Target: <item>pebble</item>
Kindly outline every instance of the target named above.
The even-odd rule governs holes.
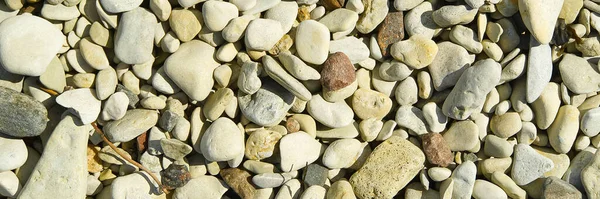
[[[600,89],[598,86],[600,83],[600,74],[594,70],[594,68],[583,58],[576,56],[572,54],[565,54],[562,60],[559,65],[559,68],[563,82],[571,92],[578,94],[582,94],[587,93],[594,92]]]
[[[296,2],[287,2],[283,1],[267,11],[264,16],[267,19],[272,19],[280,22],[281,24],[282,32],[286,33],[289,32],[292,27],[293,26],[298,13],[298,3]]]
[[[527,89],[526,99],[528,103],[534,102],[542,93],[544,89],[550,80],[552,74],[551,69],[552,62],[551,55],[551,47],[547,44],[542,44],[538,43],[535,39],[531,39],[530,44],[530,49],[527,62],[527,78],[526,91]]]
[[[406,128],[418,135],[422,135],[427,133],[424,116],[421,110],[416,107],[412,106],[400,106],[397,111],[395,116],[395,120],[399,126]]]
[[[580,127],[584,134],[590,137],[593,137],[597,135],[600,131],[600,126],[597,125],[600,124],[600,123],[596,122],[599,119],[600,108],[595,108],[587,111],[583,114],[582,115]]]
[[[323,64],[323,68],[321,72],[321,83],[324,88],[331,91],[336,91],[348,86],[353,83],[356,79],[356,75],[354,70],[354,66],[352,65],[351,61],[345,53],[341,52],[336,52],[331,55]]]
[[[174,53],[166,59],[163,68],[168,77],[193,100],[202,101],[207,97],[214,84],[212,76],[214,69],[220,65],[214,58],[215,48],[204,42],[195,40],[189,42],[183,43],[180,47],[178,51]]]
[[[358,198],[372,198],[376,197],[391,198],[399,191],[407,185],[420,171],[425,161],[425,156],[421,150],[408,141],[396,136],[392,136],[387,140],[382,143],[375,148],[363,166],[357,172],[353,174],[349,181],[354,188],[354,192]]]
[[[4,136],[0,136],[0,156],[4,161],[0,165],[0,173],[9,172],[15,169],[20,167],[25,164],[28,157],[28,150],[23,140],[19,139],[8,138]],[[0,195],[2,195],[0,191]]]
[[[106,121],[114,120],[118,120],[124,117],[127,111],[127,108],[129,104],[129,100],[126,94],[122,92],[117,92],[113,94],[105,101],[104,107],[102,110],[101,115],[102,119]]]
[[[464,26],[460,25],[455,25],[450,32],[450,40],[460,45],[466,49],[468,51],[472,53],[481,53],[483,49],[483,45],[477,39],[473,30]]]
[[[115,37],[114,51],[117,58],[123,62],[129,64],[139,64],[144,63],[152,59],[152,51],[154,36],[154,26],[157,22],[153,14],[146,9],[138,7],[121,15],[119,23],[119,27],[116,32]]]
[[[543,197],[549,199],[553,198],[558,199],[558,198],[573,199],[581,198],[583,197],[581,192],[574,186],[564,181],[557,177],[552,176],[547,178],[544,182],[543,191]]]
[[[412,74],[413,70],[411,67],[409,67],[405,64],[396,60],[389,60],[391,61],[386,61],[382,63],[374,73],[377,73],[379,77],[383,80],[393,82],[397,81],[401,81],[405,79]]]
[[[323,165],[331,169],[335,169],[348,168],[353,165],[358,158],[362,153],[366,143],[364,144],[359,141],[355,139],[340,139],[335,141],[328,146],[323,154],[322,159]]]
[[[118,79],[116,71],[111,67],[109,67],[109,68],[101,70],[96,74],[95,83],[96,98],[100,100],[105,100],[110,97],[113,93],[115,93],[118,82]]]
[[[452,172],[450,169],[443,167],[433,167],[427,170],[428,175],[432,180],[436,182],[440,182],[445,180],[449,178],[451,176]]]
[[[21,191],[18,197],[30,198],[34,198],[41,195],[57,198],[80,198],[85,197],[87,188],[87,158],[86,151],[89,134],[94,130],[90,124],[82,124],[75,116],[66,115],[56,127],[47,142],[42,155],[35,167],[29,179]],[[62,164],[60,168],[56,168],[57,162],[69,162],[69,164]]]
[[[478,9],[473,9],[466,5],[447,5],[442,7],[437,10],[433,11],[432,16],[435,23],[441,27],[448,27],[453,25],[462,24],[467,24],[471,22],[475,17],[477,13]]]
[[[421,136],[423,150],[427,159],[429,163],[437,165],[444,167],[448,166],[453,160],[453,156],[451,151],[448,145],[441,134],[437,133],[429,133]],[[436,180],[441,182],[443,180]]]
[[[202,136],[200,144],[200,148],[205,158],[210,161],[226,161],[231,160],[235,158],[239,155],[244,153],[244,138],[242,134],[239,130],[237,126],[232,120],[227,118],[221,117],[213,122],[206,130]]]
[[[175,9],[171,11],[171,15],[169,19],[169,24],[172,30],[177,36],[178,39],[183,42],[191,41],[200,31],[202,27],[200,20],[201,15],[200,11],[191,9],[192,10],[180,9]]]
[[[494,115],[491,120],[490,123],[490,128],[494,134],[501,138],[508,138],[514,135],[519,132],[522,128],[522,124],[521,119],[518,113],[514,112],[510,112],[500,115]]]
[[[307,111],[315,120],[324,125],[331,128],[338,128],[346,126],[351,124],[353,120],[354,114],[352,110],[348,104],[343,101],[339,101],[334,103],[326,101],[321,95],[314,95],[311,100],[307,104]]]
[[[474,184],[472,196],[476,199],[483,199],[487,198],[498,199],[507,199],[508,197],[504,191],[498,186],[488,181],[484,180],[476,180]]]
[[[0,63],[5,70],[13,74],[29,76],[40,76],[45,72],[49,64],[59,51],[65,40],[65,36],[50,23],[42,18],[30,15],[21,15],[5,19],[0,27],[0,59]],[[20,35],[20,40],[10,35]],[[31,60],[31,55],[37,58]]]
[[[470,161],[466,161],[456,167],[451,177],[453,182],[452,194],[452,198],[471,198],[476,178],[477,168],[474,163]]]
[[[240,196],[244,198],[248,197],[253,198],[256,193],[258,189],[251,182],[251,174],[244,170],[236,168],[227,168],[229,169],[224,169],[219,172],[224,181]],[[224,186],[225,188],[224,193],[228,186]],[[215,198],[219,198],[222,196],[218,196]]]
[[[442,109],[445,115],[454,119],[463,120],[467,118],[481,106],[482,106],[485,100],[485,96],[489,93],[500,80],[501,68],[499,64],[490,59],[486,59],[477,62],[471,67],[465,70],[444,102]]]
[[[569,105],[563,105],[559,110],[554,121],[550,126],[547,131],[550,144],[557,152],[562,153],[566,153],[570,151],[574,143],[578,133],[579,129],[579,118],[580,112],[576,107]]]
[[[402,62],[415,69],[420,69],[432,64],[437,57],[436,56],[438,52],[438,45],[435,44],[435,42],[421,35],[412,35],[408,40],[396,42],[391,47],[391,55],[397,60]]]
[[[283,68],[275,59],[269,56],[263,56],[262,61],[264,70],[267,74],[270,77],[278,83],[287,90],[293,94],[300,99],[307,101],[311,99],[311,93],[303,84],[288,73]]]
[[[598,172],[600,172],[600,153],[596,152],[592,159],[591,157],[589,164],[582,169],[581,174],[581,181],[585,190],[587,193],[589,198],[596,198],[600,197],[600,191],[596,185],[599,183],[598,180]]]
[[[388,4],[388,0],[375,0],[371,1],[363,2],[365,10],[361,15],[356,25],[356,29],[361,33],[366,34],[372,32],[379,24],[383,22],[389,11]]]
[[[108,139],[114,142],[126,142],[131,140],[135,138],[143,133],[148,130],[157,123],[158,119],[158,115],[156,111],[152,110],[138,109],[133,109],[127,111],[125,115],[120,119],[110,122],[103,126],[103,130],[105,134]]]
[[[296,171],[316,161],[319,157],[322,145],[316,140],[308,134],[303,132],[295,132],[297,133],[288,134],[282,137],[279,142],[279,151],[281,160],[280,165],[280,169],[285,172],[289,172]]]
[[[229,42],[235,42],[241,39],[244,34],[247,27],[251,20],[252,21],[255,17],[252,15],[244,15],[239,17],[238,17],[231,20],[230,22],[221,32],[223,39]]]
[[[17,198],[15,197],[19,194],[21,187],[21,183],[20,185],[19,180],[15,174],[11,171],[3,171],[5,172],[0,172],[0,195],[6,197]]]
[[[556,22],[557,19],[563,7],[564,0],[541,1],[537,0],[531,1],[519,0],[518,3],[519,10],[524,24],[530,32],[534,38],[542,44],[548,44],[552,39]]]
[[[524,190],[516,184],[515,183],[511,178],[502,172],[497,171],[493,173],[491,177],[491,181],[502,188],[510,198],[518,198],[523,199],[527,198],[526,195],[527,194],[525,190]]]
[[[319,186],[323,186],[327,184],[329,170],[326,168],[317,164],[311,164],[306,167],[305,172],[303,176],[304,185],[307,186],[311,186],[315,185]]]
[[[175,192],[173,194],[173,198],[177,199],[181,199],[197,197],[208,198],[221,198],[225,192],[229,189],[226,183],[213,176],[201,176],[196,178],[191,179],[185,186],[175,189]]]
[[[359,14],[349,9],[339,8],[341,9],[336,9],[322,17],[319,21],[321,23],[327,27],[329,31],[333,33],[338,32],[344,31],[354,27],[359,18]]]
[[[324,198],[327,190],[324,187],[316,185],[315,185],[308,187],[302,194],[299,199],[305,199],[320,198]]]
[[[334,182],[331,186],[327,191],[326,198],[356,198],[353,191],[352,185],[346,180],[340,180],[335,182]]]
[[[64,92],[56,98],[56,102],[62,106],[71,110],[79,117],[84,124],[89,124],[95,121],[98,117],[100,113],[101,109],[101,101],[96,98],[96,94],[95,90],[87,88],[81,88]]]
[[[531,105],[533,111],[536,119],[536,125],[538,128],[543,130],[548,128],[552,124],[556,117],[560,107],[561,102],[560,97],[559,85],[555,83],[549,83],[544,89],[539,98],[534,101]]]
[[[386,17],[382,23],[379,31],[377,35],[377,42],[381,51],[383,56],[389,56],[389,49],[391,45],[402,40],[404,37],[404,29],[403,12],[392,12],[388,13]]]
[[[444,115],[441,109],[433,102],[430,102],[426,104],[422,107],[423,117],[426,121],[428,130],[431,132],[439,133],[445,130],[448,121],[448,117]]]
[[[274,151],[279,140],[281,139],[282,135],[277,132],[273,131],[265,130],[259,130],[254,132],[250,135],[246,141],[245,150],[245,157],[251,160],[259,160],[271,157],[274,153]]]
[[[552,169],[554,166],[553,162],[549,159],[541,155],[534,150],[529,146],[525,144],[516,144],[514,151],[513,164],[511,172],[511,176],[514,181],[517,185],[524,185],[528,184],[536,179],[540,177],[546,172]]]
[[[256,19],[251,21],[248,25],[246,29],[245,35],[245,44],[249,49],[254,50],[263,51],[267,51],[273,48],[284,34],[282,30],[281,23],[275,20],[269,19]],[[298,42],[298,37],[295,41]]]
[[[431,39],[440,29],[433,19],[432,12],[433,14],[433,8],[432,3],[428,1],[425,1],[420,4],[409,11],[404,17],[404,28],[409,36],[420,35],[426,38]]]
[[[69,7],[62,4],[53,5],[51,4],[45,3],[42,7],[40,15],[41,14],[45,19],[52,20],[63,21],[67,21],[78,18],[81,14],[77,8],[78,7],[72,6]]]
[[[461,121],[453,123],[447,131],[443,135],[443,137],[451,151],[465,151],[470,150],[476,147],[479,142],[479,131],[477,126],[474,122],[466,120],[467,121]]]
[[[392,105],[392,100],[384,94],[376,91],[361,88],[355,91],[352,98],[352,109],[357,116],[362,119],[367,119],[372,118],[381,119],[387,115],[391,111]]]
[[[292,176],[286,173],[266,173],[262,174],[259,174],[252,177],[252,183],[261,188],[273,188],[278,187],[284,184],[288,181],[294,176]]]
[[[204,21],[204,25],[209,29],[213,31],[221,31],[228,23],[232,19],[238,17],[238,9],[235,5],[228,2],[214,1],[208,1],[202,5],[202,14]]]
[[[330,42],[329,49],[329,54],[333,54],[337,52],[341,52],[345,54],[350,60],[352,64],[360,63],[360,62],[365,60],[369,58],[370,51],[366,44],[362,40],[355,37],[345,37],[343,38],[337,39]]]
[[[506,82],[511,81],[523,75],[525,70],[526,58],[525,54],[520,54],[506,65],[503,69],[502,71],[501,78],[500,82],[502,83]]]
[[[484,152],[488,156],[500,158],[509,157],[512,155],[513,151],[513,145],[506,140],[503,139],[499,137],[492,135],[487,135],[485,139]]]
[[[102,7],[106,12],[113,13],[117,13],[126,12],[132,10],[133,10],[141,5],[143,1],[141,0],[126,0],[122,1],[114,0],[99,0],[100,3]]]
[[[288,51],[280,52],[278,59],[289,73],[296,78],[303,81],[310,80],[317,80],[321,79],[321,74],[316,70],[305,63],[299,58]]]
[[[441,91],[447,88],[454,86],[459,79],[462,74],[467,68],[467,67],[472,61],[469,54],[467,50],[460,46],[456,44],[449,42],[442,42],[437,44],[438,48],[438,52],[432,62],[428,67],[434,87],[436,91]]]
[[[128,197],[147,198],[151,197],[153,191],[154,183],[150,182],[150,177],[147,173],[141,172],[135,172],[133,173],[115,178],[112,182],[109,190],[110,198],[124,198]]]
[[[503,58],[503,52],[499,45],[489,40],[486,39],[482,41],[483,51],[489,57],[498,62]]]
[[[192,147],[183,142],[180,141],[176,139],[161,139],[160,142],[161,148],[165,156],[170,158],[174,160],[180,160],[190,153],[191,151],[192,153]]]
[[[414,78],[413,77],[409,77],[399,82],[396,88],[395,93],[396,100],[400,106],[407,105],[412,105],[418,102],[418,89],[417,84]]]

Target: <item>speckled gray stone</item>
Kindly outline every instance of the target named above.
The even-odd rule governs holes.
[[[249,120],[256,124],[263,126],[271,126],[280,122],[291,107],[294,100],[294,95],[271,79],[266,78],[262,80],[262,86],[257,92],[251,95],[240,92],[238,92],[238,104],[243,115]]]
[[[46,123],[49,121],[46,107],[41,103],[29,96],[4,87],[0,87],[0,113],[0,133],[16,137],[31,137],[40,135],[46,127]]]

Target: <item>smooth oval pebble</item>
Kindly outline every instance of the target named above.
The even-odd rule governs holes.
[[[204,133],[201,140],[200,147],[202,153],[207,160],[212,161],[227,161],[235,158],[239,155],[244,153],[244,139],[242,134],[235,123],[230,119],[222,117],[213,122]]]
[[[31,137],[40,135],[44,130],[49,120],[48,116],[48,112],[45,106],[33,98],[29,96],[4,87],[0,87],[0,97],[0,133],[16,137]]]
[[[314,64],[323,64],[328,56],[330,41],[329,31],[326,26],[316,21],[312,20],[307,20],[300,23],[296,29],[296,36],[295,40],[297,53],[301,59],[309,63]]]
[[[355,91],[352,97],[352,108],[357,116],[362,119],[367,119],[372,118],[381,119],[387,115],[391,111],[392,105],[392,101],[389,97],[382,93],[375,91],[361,88]]]
[[[280,159],[281,157],[280,168],[282,171],[289,172],[296,171],[314,162],[318,159],[322,147],[319,142],[309,135],[303,132],[298,132],[294,133],[288,134],[282,137],[279,143]]]
[[[6,138],[0,135],[0,156],[4,161],[0,162],[0,172],[10,171],[19,167],[23,165],[26,161],[28,157],[27,146],[26,148],[25,143],[22,139]]]
[[[103,128],[103,130],[108,139],[114,142],[126,142],[131,140],[135,138],[144,132],[148,130],[157,123],[158,119],[158,114],[155,110],[136,109],[126,111],[125,116],[118,120],[113,121],[106,124]]]
[[[143,8],[138,7],[121,15],[119,22],[120,28],[117,29],[114,41],[114,51],[116,56],[123,62],[130,64],[139,64],[144,63],[152,59],[152,55],[154,35],[154,25],[157,21],[154,15],[149,11]]]
[[[346,168],[352,166],[357,159],[361,154],[363,150],[364,146],[359,140],[353,139],[339,139],[330,144],[325,151],[322,158],[323,165],[331,169]]]
[[[345,101],[341,101],[333,103],[325,101],[321,95],[314,95],[311,100],[307,104],[307,111],[315,120],[324,125],[331,128],[338,128],[346,126],[351,124],[353,120],[354,114],[353,110],[350,107]]]

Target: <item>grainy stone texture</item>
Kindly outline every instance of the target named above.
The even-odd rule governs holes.
[[[379,31],[377,35],[377,41],[380,48],[383,56],[389,56],[389,47],[396,42],[401,41],[404,37],[404,20],[402,12],[389,12],[382,23],[379,28]]]
[[[0,132],[4,134],[16,137],[31,137],[40,135],[46,127],[46,123],[49,121],[47,109],[39,102],[29,96],[4,87],[0,87],[0,96],[4,96],[0,100]]]

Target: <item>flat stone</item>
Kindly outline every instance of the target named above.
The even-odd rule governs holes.
[[[152,53],[153,49],[154,33],[154,28],[157,21],[153,13],[141,7],[138,7],[121,15],[119,22],[119,27],[116,32],[115,37],[114,51],[117,58],[123,62],[129,64],[141,64],[150,61],[153,57]]]
[[[288,181],[294,176],[292,176],[287,173],[266,173],[262,174],[259,174],[252,177],[252,180],[253,184],[261,188],[272,188],[279,187]]]
[[[75,19],[81,15],[81,14],[77,8],[78,7],[72,6],[68,7],[63,4],[52,5],[52,4],[45,3],[42,8],[41,11],[41,16],[49,20],[68,21],[74,19]]]
[[[296,45],[296,49],[299,57],[306,62],[313,64],[323,64],[326,60],[328,56],[329,49],[330,43],[330,32],[326,26],[316,21],[312,20],[307,20],[301,22],[296,29],[296,35],[295,39]]]
[[[285,172],[289,172],[296,171],[303,168],[308,165],[316,161],[319,157],[321,149],[321,144],[311,136],[303,132],[297,132],[283,136],[279,143],[280,158],[281,160],[280,165],[280,169]]]
[[[549,82],[552,75],[552,67],[551,49],[548,44],[539,44],[533,37],[530,41],[530,49],[527,61],[527,82],[526,86],[527,90],[526,98],[528,103],[535,101],[542,93],[544,89]]]
[[[300,99],[307,101],[311,99],[311,93],[303,84],[288,73],[283,68],[275,59],[269,56],[263,56],[262,60],[263,62],[263,68],[269,77],[270,77],[290,92]]]
[[[231,160],[244,153],[244,142],[243,135],[240,131],[235,123],[230,119],[222,117],[214,121],[203,134],[200,144],[200,148],[205,158],[210,161],[226,161]]]
[[[510,112],[500,115],[494,115],[491,120],[490,123],[490,128],[493,133],[499,137],[503,138],[507,138],[512,136],[519,132],[522,128],[522,124],[521,119],[518,113],[514,112]]]
[[[440,29],[433,19],[432,12],[433,14],[433,7],[430,1],[425,1],[420,4],[409,11],[404,17],[404,28],[409,36],[420,35],[426,38],[431,39]]]
[[[382,93],[372,90],[362,88],[355,91],[352,97],[352,108],[357,116],[362,119],[367,119],[372,118],[381,119],[387,115],[391,110],[393,101],[389,97]]]
[[[317,164],[311,164],[306,167],[305,172],[306,172],[303,178],[304,185],[310,187],[315,185],[320,186],[325,186],[326,182],[328,179],[328,169],[324,167]]]
[[[477,13],[478,9],[474,9],[467,5],[446,5],[432,12],[432,17],[436,24],[442,27],[447,27],[459,24],[467,24],[474,20]]]
[[[427,129],[425,124],[425,120],[422,111],[416,107],[408,105],[400,106],[396,113],[395,120],[400,127],[406,128],[418,135],[422,135],[427,133]]]
[[[443,134],[443,137],[451,151],[465,151],[470,150],[476,147],[479,142],[479,131],[477,126],[474,122],[470,121],[459,121],[461,122],[456,122],[452,124],[450,128]]]
[[[420,69],[426,67],[434,62],[434,59],[438,59],[437,55],[438,51],[438,45],[432,40],[420,35],[414,35],[407,40],[394,43],[391,47],[391,55],[397,60],[402,62],[415,69]]]
[[[62,106],[66,108],[70,108],[81,120],[84,124],[89,124],[95,121],[98,117],[100,113],[101,109],[101,101],[96,98],[96,94],[95,90],[87,88],[76,89],[67,91],[63,93],[56,98],[56,102]]]
[[[22,139],[7,138],[2,135],[0,138],[0,158],[4,159],[0,165],[0,173],[13,170],[20,167],[25,164],[25,163],[28,158],[28,150],[24,143]]]
[[[428,66],[431,76],[434,87],[436,91],[441,91],[447,88],[454,86],[462,74],[468,67],[472,63],[472,59],[471,59],[467,50],[460,46],[451,42],[442,42],[437,44],[438,48],[438,52],[435,57],[432,63]]]
[[[580,113],[578,109],[574,106],[570,105],[565,105],[560,108],[554,121],[550,126],[547,131],[550,144],[557,152],[562,153],[568,153],[572,148],[578,133],[579,129],[579,119]]]
[[[341,9],[336,9],[328,13],[318,21],[323,24],[328,28],[330,32],[339,32],[347,30],[354,27],[359,18],[358,13],[348,9],[340,8]]]
[[[514,181],[517,185],[526,185],[540,177],[546,172],[552,169],[554,165],[552,161],[536,152],[533,148],[525,144],[517,144],[514,149],[513,164],[511,172],[511,176]]]
[[[448,166],[449,164],[453,162],[453,156],[451,151],[449,147],[446,143],[443,136],[438,133],[428,133],[421,137],[422,142],[423,150],[427,159],[429,163],[437,165],[444,167]]]
[[[502,172],[498,171],[497,171],[492,174],[491,179],[494,184],[496,184],[502,188],[510,198],[527,198],[526,196],[527,192],[520,187],[508,176]]]
[[[208,1],[202,5],[202,13],[205,27],[213,31],[221,31],[228,23],[232,19],[238,17],[238,9],[235,5],[228,2],[214,1]]]
[[[42,195],[57,198],[85,198],[87,189],[87,156],[86,154],[88,138],[93,128],[90,124],[82,124],[75,116],[66,115],[56,127],[52,133],[46,144],[42,155],[26,184],[24,185],[18,197],[31,198],[35,198]],[[63,164],[57,167],[59,162],[69,162],[69,164]],[[56,190],[65,190],[63,191],[54,191]]]
[[[116,0],[99,0],[100,3],[105,11],[112,13],[117,13],[126,12],[134,9],[139,7],[142,4],[143,0],[126,0],[122,1]]]
[[[262,85],[261,79],[258,77],[259,73],[259,67],[258,63],[254,62],[245,62],[241,67],[238,78],[237,83],[237,85],[240,91],[247,94],[253,94],[257,92],[260,88]]]
[[[0,100],[0,105],[1,109],[0,114],[0,133],[16,137],[31,137],[40,135],[46,127],[46,123],[49,121],[48,116],[48,112],[42,103],[29,96],[4,87],[0,87],[0,96],[4,96]]]
[[[307,104],[307,111],[315,120],[324,125],[331,128],[338,128],[346,126],[352,123],[354,115],[353,111],[348,104],[344,101],[339,101],[334,103],[324,100],[321,95],[314,95],[311,100]]]
[[[126,112],[125,116],[118,120],[113,121],[106,124],[103,128],[103,130],[108,139],[114,142],[126,142],[131,140],[135,138],[143,133],[148,130],[157,123],[158,119],[158,113],[153,110],[138,109],[134,109]]]
[[[572,54],[565,54],[562,60],[559,65],[559,69],[563,82],[571,92],[578,94],[583,94],[587,93],[594,92],[600,89],[600,74],[588,63],[586,59],[577,56]]]
[[[161,139],[160,142],[161,148],[165,156],[175,160],[180,160],[184,158],[187,155],[193,151],[192,147],[183,142],[176,139]]]
[[[281,38],[284,34],[281,25],[278,21],[269,19],[255,19],[250,22],[246,29],[245,36],[245,43],[248,48],[252,50],[263,51],[267,51],[273,48]]]
[[[474,184],[472,196],[476,199],[492,198],[495,199],[507,199],[508,197],[503,189],[498,186],[488,181],[484,180],[475,180],[475,184]]]
[[[255,16],[251,15],[245,15],[238,17],[231,20],[230,22],[221,32],[223,39],[229,42],[235,42],[240,40],[245,33],[245,31],[249,23],[254,19],[255,19]]]
[[[93,43],[89,39],[85,38],[79,42],[80,51],[83,57],[88,64],[95,69],[100,70],[106,69],[111,67],[107,57],[102,46]]]
[[[374,198],[378,197],[385,198],[391,198],[407,185],[418,173],[422,168],[425,161],[425,156],[421,150],[408,141],[396,136],[392,136],[387,140],[380,144],[375,148],[362,167],[355,173],[351,177],[349,181],[353,188],[356,195],[360,198]]]
[[[452,175],[453,185],[452,198],[471,198],[476,178],[477,171],[477,167],[475,165],[472,161],[466,161],[461,164],[454,170]]]
[[[389,11],[388,4],[388,0],[375,0],[363,2],[365,10],[360,16],[358,21],[356,25],[356,29],[361,33],[366,34],[372,32],[379,24],[383,22]]]
[[[311,80],[317,80],[321,79],[321,74],[316,70],[305,63],[299,58],[288,51],[283,52],[279,53],[278,59],[289,73],[297,79],[302,81]]]
[[[483,106],[486,96],[499,82],[501,73],[501,68],[498,63],[490,59],[486,59],[477,62],[471,67],[465,70],[444,102],[442,109],[445,115],[454,119],[463,120],[467,118],[480,107]]]
[[[560,0],[544,1],[537,0],[531,1],[519,0],[518,3],[519,10],[524,24],[532,35],[539,43],[543,44],[547,44],[551,41],[554,31],[555,24],[563,6],[564,0]]]
[[[487,135],[485,138],[484,153],[489,156],[493,157],[502,158],[509,157],[512,155],[513,151],[513,145],[506,140],[494,135]]]
[[[166,59],[163,68],[168,77],[193,100],[202,101],[209,95],[210,91],[214,84],[213,75],[212,76],[214,69],[220,65],[214,58],[215,48],[204,42],[195,40],[182,44],[178,50]]]
[[[282,32],[287,33],[289,32],[294,24],[296,17],[297,19],[298,9],[298,3],[293,1],[291,2],[283,1],[278,4],[265,12],[264,17],[264,18],[279,21],[281,24]]]
[[[53,25],[43,18],[31,15],[20,15],[4,20],[0,28],[0,62],[5,70],[13,74],[32,76],[39,76],[45,72],[52,59],[56,56],[65,40],[65,36]],[[18,39],[12,36],[12,35],[19,35]],[[30,58],[35,56],[35,59]]]
[[[359,63],[369,58],[370,51],[366,44],[362,40],[355,37],[346,37],[342,38],[336,39],[330,42],[329,49],[329,54],[333,54],[337,52],[341,52],[348,56],[352,64]]]

